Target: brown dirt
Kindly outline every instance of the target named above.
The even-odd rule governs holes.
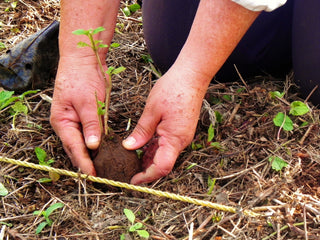
[[[136,151],[129,151],[124,148],[121,143],[122,139],[116,134],[111,133],[103,136],[101,143],[99,147],[97,155],[94,157],[93,161],[96,171],[98,177],[102,177],[113,180],[129,183],[132,177],[137,173],[142,171],[141,162],[137,155]]]
[[[48,173],[0,162],[0,181],[10,193],[0,198],[0,235],[4,234],[4,239],[60,239],[119,239],[120,234],[125,233],[129,224],[122,210],[128,208],[135,212],[137,221],[143,221],[152,239],[189,239],[193,223],[193,240],[243,239],[247,240],[264,239],[320,239],[320,191],[319,187],[320,159],[320,110],[308,102],[311,113],[298,117],[293,117],[294,130],[286,132],[274,126],[272,119],[280,111],[288,111],[288,103],[301,99],[290,74],[287,79],[273,79],[267,76],[259,76],[254,79],[245,79],[247,87],[241,81],[224,84],[212,83],[207,92],[194,140],[180,155],[171,173],[155,182],[147,185],[150,189],[160,190],[235,207],[239,209],[247,209],[262,213],[263,217],[255,218],[247,217],[239,213],[230,213],[183,202],[155,196],[150,194],[134,195],[125,191],[114,190],[102,191],[92,183],[82,179],[62,176],[57,182],[41,183],[40,179],[48,177]],[[147,96],[157,77],[152,65],[143,61],[142,56],[147,54],[141,26],[141,11],[127,18],[120,9],[118,19],[118,32],[114,37],[114,41],[120,43],[120,47],[111,51],[108,58],[109,66],[126,66],[127,70],[114,78],[109,120],[110,127],[122,137],[127,136],[136,124],[142,113]],[[50,105],[53,89],[47,88],[36,94],[27,96],[24,102],[28,107],[29,111],[28,115],[21,114],[16,117],[15,129],[13,128],[10,106],[0,111],[0,156],[38,163],[34,150],[35,147],[42,147],[47,153],[49,158],[55,159],[53,166],[57,168],[75,171],[63,149],[61,142],[49,125]],[[46,26],[54,19],[59,19],[59,0],[24,1],[18,1],[17,7],[7,12],[3,11],[14,1],[0,2],[0,39],[9,48],[39,29]],[[56,211],[49,217],[54,221],[51,227],[47,226],[38,236],[35,231],[44,218],[33,215],[34,210],[44,210],[56,202],[64,203],[64,208]],[[288,166],[279,172],[273,170],[268,159],[273,156],[279,156],[287,162]],[[213,141],[219,143],[220,147],[214,147],[207,143],[208,127],[211,122],[215,127],[215,136]],[[285,93],[284,99],[271,99],[268,92],[277,90]],[[217,121],[214,111],[222,115],[222,122]],[[215,184],[210,194],[210,179],[215,179]],[[121,1],[121,7],[135,1]],[[136,235],[131,234],[129,239],[139,239]],[[127,131],[129,119],[132,127]]]

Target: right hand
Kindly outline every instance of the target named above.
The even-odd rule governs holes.
[[[105,83],[97,63],[94,56],[78,58],[74,57],[64,57],[60,58],[59,65],[56,78],[51,111],[50,121],[53,128],[62,141],[65,150],[72,162],[73,166],[78,167],[84,174],[96,175],[94,167],[89,155],[87,148],[92,149],[97,149],[100,143],[101,137],[101,131],[99,125],[95,95],[96,92],[99,101],[104,101],[105,97]],[[103,65],[104,69],[107,70],[107,66]]]

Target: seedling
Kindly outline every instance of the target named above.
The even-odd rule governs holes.
[[[51,226],[53,222],[49,217],[54,211],[60,208],[63,208],[64,206],[64,204],[62,203],[55,203],[53,204],[45,210],[43,211],[35,211],[34,210],[33,215],[42,216],[44,217],[45,221],[41,222],[36,229],[36,234],[40,234],[44,228],[48,225],[49,226]]]
[[[211,195],[212,192],[214,188],[216,182],[216,178],[211,178],[211,176],[208,176],[208,188],[209,186],[208,193],[206,194]]]
[[[112,48],[120,46],[116,43],[110,45],[110,46],[102,43],[102,40],[94,40],[94,35],[105,30],[106,29],[102,27],[97,27],[99,28],[86,30],[80,29],[73,31],[73,34],[78,35],[84,35],[88,37],[90,43],[82,42],[78,42],[78,47],[90,47],[93,51],[96,57],[98,64],[106,85],[106,98],[104,104],[97,100],[96,96],[97,106],[97,112],[100,117],[103,113],[104,119],[104,133],[108,136],[108,111],[110,103],[110,97],[112,86],[111,76],[114,74],[118,74],[126,69],[123,67],[115,68],[110,66],[106,72],[105,72],[100,58],[98,53],[99,49],[106,48]],[[102,123],[100,122],[100,126],[102,129]],[[99,116],[99,121],[101,120]]]
[[[149,234],[146,230],[142,229],[145,227],[144,226],[141,222],[136,222],[135,224],[135,214],[129,209],[124,209],[124,213],[131,224],[128,228],[127,231],[129,233],[138,235],[140,237],[145,238],[149,238]],[[120,240],[125,240],[126,238],[125,234],[124,233],[120,235]]]
[[[0,42],[0,50],[7,48],[6,47],[6,45],[4,43]]]
[[[5,186],[1,183],[0,184],[0,196],[2,197],[8,195],[9,192]]]
[[[269,162],[271,162],[272,166],[271,164],[272,169],[276,171],[280,171],[285,167],[289,164],[288,163],[279,157],[275,156],[269,157]]]
[[[278,112],[276,116],[273,119],[274,124],[282,129],[282,127],[285,131],[289,131],[293,130],[293,122],[292,120],[286,113],[282,112]],[[309,112],[309,110],[308,106],[304,103],[300,101],[295,101],[290,104],[290,109],[289,114],[293,116],[300,116],[305,114]]]
[[[128,5],[123,8],[122,10],[127,17],[128,17],[138,10],[142,9],[140,8],[142,7],[138,4],[136,3],[134,4]]]
[[[54,159],[51,159],[47,160],[47,154],[44,150],[39,147],[36,147],[35,150],[36,155],[39,162],[39,165],[49,166],[50,167],[53,162],[54,164]],[[39,182],[44,183],[50,182],[54,181],[55,182],[59,180],[60,176],[58,173],[53,172],[49,172],[49,177],[51,178],[42,178],[38,180]]]

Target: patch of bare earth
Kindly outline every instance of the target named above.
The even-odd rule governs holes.
[[[1,197],[0,224],[0,239],[118,239],[129,224],[123,212],[124,207],[133,210],[138,221],[144,222],[151,239],[320,239],[320,139],[319,110],[310,104],[311,113],[298,117],[292,117],[294,124],[294,130],[286,132],[274,126],[272,118],[279,112],[288,112],[289,103],[295,100],[299,100],[295,86],[291,82],[291,77],[277,81],[268,77],[258,77],[252,80],[245,79],[246,83],[212,84],[209,88],[202,110],[193,144],[182,152],[172,172],[167,176],[147,186],[153,189],[170,192],[235,207],[240,212],[230,213],[146,194],[141,194],[118,190],[103,191],[92,183],[87,181],[63,176],[55,183],[38,183],[39,179],[48,177],[48,173],[0,162],[0,181],[9,191],[8,195]],[[129,135],[126,129],[130,118],[133,129],[142,112],[146,98],[156,78],[152,65],[143,61],[142,56],[147,54],[141,27],[141,11],[127,18],[120,9],[117,27],[119,31],[115,34],[114,41],[122,45],[109,54],[109,63],[113,66],[125,66],[127,70],[114,78],[114,83],[110,116],[110,124],[114,131],[123,136]],[[13,130],[9,107],[0,111],[0,156],[37,163],[34,147],[42,147],[54,161],[53,167],[74,170],[62,147],[61,143],[49,124],[50,104],[46,96],[52,97],[53,90],[50,88],[26,97],[26,103],[29,109],[28,115],[19,114]],[[2,41],[9,48],[24,38],[49,24],[54,19],[59,19],[59,1],[40,1],[22,0],[17,2],[17,7],[4,11],[11,3],[0,2],[0,32]],[[56,202],[64,203],[64,207],[55,211],[50,217],[53,221],[52,226],[47,226],[39,235],[35,234],[36,228],[45,218],[32,214],[36,210],[44,210]],[[268,159],[274,156],[280,157],[289,165],[280,172],[273,171]],[[207,144],[208,129],[211,122],[216,127],[213,141],[220,143],[214,147]],[[249,217],[241,214],[241,209],[247,209],[260,213],[261,217]],[[285,95],[281,100],[270,98],[269,91],[284,91]],[[214,187],[209,192],[208,178],[216,180]],[[136,236],[127,234],[125,239],[140,239]],[[222,114],[222,121],[218,120],[215,112]]]

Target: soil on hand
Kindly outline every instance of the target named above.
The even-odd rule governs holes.
[[[98,153],[93,160],[96,171],[98,177],[101,177],[113,180],[118,181],[129,183],[131,179],[134,175],[142,170],[141,163],[135,151],[130,151],[126,149],[122,146],[122,139],[117,135],[113,133],[103,137],[99,149]]]

